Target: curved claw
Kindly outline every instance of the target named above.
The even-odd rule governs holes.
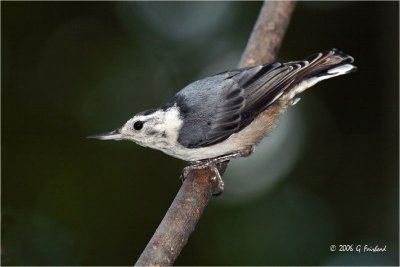
[[[224,189],[224,183],[217,167],[215,166],[217,165],[212,165],[212,167],[211,168],[215,175],[215,176],[212,177],[212,181],[216,181],[217,182],[217,186],[215,186],[214,185],[212,194],[213,196],[217,196],[221,195]]]

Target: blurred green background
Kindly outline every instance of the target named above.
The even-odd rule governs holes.
[[[85,136],[117,128],[137,112],[164,104],[172,95],[191,81],[217,72],[236,67],[261,6],[261,2],[1,2],[2,93],[1,97],[2,207],[2,232],[1,253],[3,265],[133,265],[164,215],[180,186],[179,175],[185,163],[156,151],[124,141],[119,142],[88,140]],[[399,207],[398,153],[399,69],[399,2],[299,2],[278,57],[281,61],[299,60],[315,52],[336,47],[353,56],[359,69],[356,73],[322,82],[302,95],[302,101],[286,113],[272,136],[262,142],[252,157],[233,161],[225,175],[226,190],[222,196],[212,200],[176,264],[181,265],[399,265]],[[330,252],[330,246],[340,244],[387,246],[387,253]]]

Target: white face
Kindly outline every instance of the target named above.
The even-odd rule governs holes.
[[[128,121],[126,123],[119,131],[120,135],[120,139],[130,140],[140,145],[157,149],[163,150],[163,148],[167,148],[172,146],[175,144],[179,134],[179,130],[182,124],[182,121],[179,117],[179,111],[175,106],[166,110],[158,110],[147,115],[143,114],[138,114]]]

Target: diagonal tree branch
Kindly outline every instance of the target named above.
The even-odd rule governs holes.
[[[296,5],[296,1],[265,1],[263,5],[246,47],[239,64],[239,67],[246,67],[260,64],[273,63],[275,60],[281,46],[283,38],[290,21],[290,19]]]
[[[203,212],[208,202],[211,198],[213,189],[217,184],[212,178],[215,174],[208,168],[204,169],[194,170],[188,174],[178,193],[162,221],[153,236],[137,261],[136,266],[172,265],[187,242],[190,235],[193,231]],[[248,43],[240,61],[239,67],[245,67],[260,64],[270,63],[274,61],[280,47],[294,9],[296,4],[294,1],[265,1],[263,5],[256,23],[253,29]],[[218,167],[221,175],[225,172],[228,162],[224,162]]]

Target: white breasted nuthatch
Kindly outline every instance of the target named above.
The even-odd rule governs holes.
[[[130,140],[142,146],[154,148],[174,157],[191,162],[194,167],[203,167],[213,163],[214,169],[216,164],[236,157],[247,156],[253,151],[253,147],[274,127],[277,120],[287,107],[295,104],[298,100],[297,95],[322,80],[349,73],[356,70],[355,66],[351,65],[353,58],[335,49],[317,53],[301,61],[268,64],[227,71],[193,82],[181,90],[163,107],[147,110],[139,113],[129,120],[120,129],[89,137],[105,140]],[[214,170],[220,181],[221,191],[223,186],[217,170]]]

